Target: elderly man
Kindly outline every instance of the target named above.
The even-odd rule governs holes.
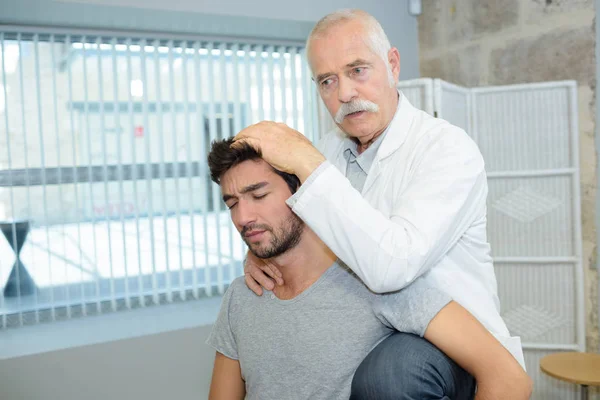
[[[249,145],[232,148],[232,139],[214,142],[208,158],[212,179],[220,184],[224,202],[228,205],[233,223],[254,255],[279,267],[285,282],[263,297],[255,296],[240,277],[234,281],[225,294],[219,315],[207,342],[217,350],[210,394],[210,400],[261,399],[349,399],[354,372],[368,352],[397,329],[410,333],[405,337],[423,341],[423,345],[440,349],[477,379],[477,399],[528,399],[531,388],[529,378],[516,361],[480,323],[446,294],[420,278],[406,289],[392,294],[373,294],[352,272],[336,261],[336,257],[313,232],[290,210],[285,201],[300,186],[297,177],[275,170]],[[420,399],[471,399],[475,389],[474,380],[465,372],[455,367],[455,382],[442,390],[435,382],[437,376],[415,369],[411,375],[396,377],[401,382],[420,381],[420,386],[408,397],[377,391],[365,398]]]
[[[282,124],[263,122],[247,128],[236,136],[236,141],[245,142],[262,151],[262,158],[278,170],[297,175],[302,183],[300,190],[288,200],[289,206],[347,266],[351,268],[371,290],[382,293],[405,288],[419,277],[450,296],[469,311],[524,365],[520,339],[511,336],[500,315],[496,280],[486,234],[486,209],[487,185],[483,159],[477,147],[463,130],[414,108],[396,88],[400,67],[399,51],[392,47],[379,23],[371,16],[360,10],[345,10],[330,14],[317,23],[307,41],[307,58],[320,95],[339,128],[323,137],[318,150],[300,133]],[[441,386],[455,380],[444,356],[426,349],[426,341],[403,340],[404,334],[395,334],[386,339],[368,355],[354,377],[353,392],[357,398],[369,398],[368,393],[386,386],[404,394],[414,388],[399,386],[397,378],[420,368],[441,372]],[[259,284],[268,289],[283,283],[277,267],[249,255],[246,265],[246,283],[259,295],[262,291]],[[400,356],[408,351],[422,354],[422,359]]]

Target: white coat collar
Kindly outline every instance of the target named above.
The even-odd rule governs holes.
[[[391,122],[388,127],[388,131],[380,148],[377,155],[376,160],[381,160],[391,155],[403,144],[412,125],[416,109],[399,90],[399,106]]]

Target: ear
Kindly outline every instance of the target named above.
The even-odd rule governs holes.
[[[396,81],[397,82],[399,78],[400,68],[400,55],[398,49],[394,47],[393,47],[389,50],[388,55],[388,61],[394,77]]]

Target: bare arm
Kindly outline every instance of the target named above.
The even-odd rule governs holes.
[[[229,358],[218,352],[217,351],[215,358],[214,366],[209,396],[209,400],[243,400],[245,396],[245,384],[242,378],[239,361]]]
[[[424,337],[476,378],[478,389],[475,400],[499,400],[503,399],[524,400],[530,398],[532,389],[532,381],[513,356],[463,307],[455,302],[451,302],[442,309],[430,323],[425,333]]]

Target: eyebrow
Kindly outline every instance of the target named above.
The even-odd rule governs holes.
[[[346,65],[345,67],[348,68],[353,68],[361,65],[365,65],[372,66],[372,63],[367,61],[363,59],[357,59],[352,62]],[[316,77],[316,81],[319,82],[325,78],[333,74],[332,72],[328,72],[326,73],[320,74]]]
[[[265,181],[261,182],[260,182],[249,185],[245,187],[240,190],[240,193],[243,194],[257,190],[264,187],[269,183]],[[228,194],[224,194],[223,197],[223,201],[226,202],[231,199],[236,197],[236,196]]]

